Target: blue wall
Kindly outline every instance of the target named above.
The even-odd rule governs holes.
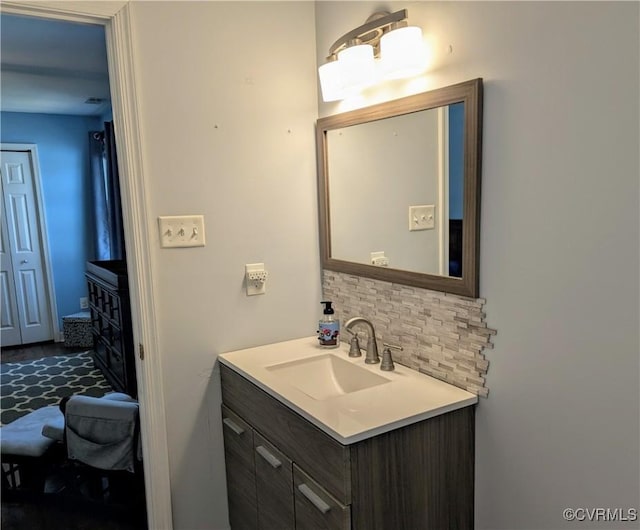
[[[84,273],[86,260],[93,258],[92,228],[93,224],[90,201],[89,154],[88,130],[103,130],[102,120],[93,117],[1,112],[0,117],[0,140],[4,143],[25,143],[37,145],[39,158],[45,214],[47,224],[57,306],[59,319],[66,315],[80,311],[79,298],[87,295]],[[59,324],[62,331],[61,319]]]
[[[449,161],[450,165],[449,170],[449,219],[463,219],[464,146],[464,103],[449,104]]]

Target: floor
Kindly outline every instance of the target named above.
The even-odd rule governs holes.
[[[26,346],[13,346],[0,348],[0,363],[7,363],[29,361],[45,357],[70,354],[87,351],[87,347],[65,347],[63,343],[50,342],[45,342],[37,343]]]
[[[24,501],[10,501],[2,500],[1,523],[3,530],[145,530],[148,526],[143,522],[136,522],[131,513],[123,508],[116,508],[86,501],[80,502],[65,497],[47,494],[43,498]]]
[[[7,495],[2,495],[0,524],[3,530],[147,530],[143,496],[135,504],[131,504],[129,497],[126,502],[112,501],[96,495],[85,486],[85,474],[69,474],[68,470],[60,469],[51,474],[47,481],[46,494],[27,494],[14,497]],[[86,350],[86,348],[65,348],[62,343],[47,342],[21,347],[0,348],[0,363],[27,361],[49,356],[71,354]]]

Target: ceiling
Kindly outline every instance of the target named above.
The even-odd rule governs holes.
[[[103,26],[0,14],[0,107],[2,111],[74,115],[101,115],[111,110],[105,36]],[[85,103],[90,98],[98,99],[98,103]]]

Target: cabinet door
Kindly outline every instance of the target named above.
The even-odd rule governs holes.
[[[232,530],[257,530],[257,506],[256,497],[253,429],[249,425],[223,405],[222,409],[225,456],[229,514],[230,522]]]
[[[258,433],[254,432],[256,483],[258,506],[258,528],[262,530],[293,530],[295,526],[293,490],[292,462]]]
[[[294,483],[296,530],[351,530],[351,520],[350,507],[340,503],[315,481],[294,464]]]

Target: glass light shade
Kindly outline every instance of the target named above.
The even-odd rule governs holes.
[[[374,51],[372,46],[368,44],[360,44],[346,48],[338,53],[338,62],[341,66],[342,76],[345,90],[350,91],[356,91],[375,83],[376,79],[376,66],[374,60]]]
[[[346,95],[343,82],[341,66],[338,60],[334,60],[321,65],[318,70],[323,100],[324,102],[342,100]]]
[[[409,77],[417,75],[423,72],[427,66],[427,58],[426,49],[422,37],[422,29],[416,26],[409,26],[390,31],[382,36],[380,42],[380,51],[382,75],[388,79],[393,79]]]

